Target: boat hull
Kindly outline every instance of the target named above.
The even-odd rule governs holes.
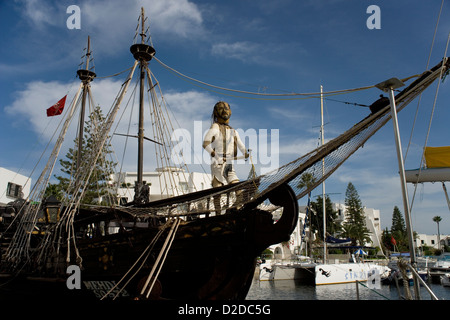
[[[84,261],[80,270],[79,288],[75,288],[72,273],[26,272],[17,276],[4,274],[1,278],[0,298],[24,298],[38,295],[54,299],[64,297],[74,299],[115,299],[124,300],[161,299],[216,300],[245,299],[254,273],[257,254],[251,246],[245,248],[235,235],[213,237],[208,236],[206,241],[195,239],[175,239],[152,289],[147,298],[141,291],[155,263],[155,259],[161,248],[156,248],[155,253],[150,255],[140,270],[132,277],[123,277],[128,271],[137,272],[131,268],[145,248],[139,245],[138,237],[142,241],[146,234],[150,238],[149,233],[135,235],[116,241],[107,240],[87,245],[80,244],[80,253]],[[60,269],[64,268],[61,264]]]
[[[365,263],[344,263],[340,264],[322,264],[316,265],[315,270],[315,285],[326,285],[333,284],[350,283],[358,281],[362,281],[364,282],[369,280],[371,273],[372,275],[375,269],[381,277],[384,273],[389,271],[389,268],[381,266],[375,264]]]
[[[10,277],[8,272],[0,272],[0,296],[17,297],[26,296],[30,293],[59,297],[67,296],[85,299],[108,299],[229,300],[244,300],[252,282],[256,264],[256,259],[265,248],[272,244],[288,240],[296,224],[298,216],[298,208],[295,195],[290,187],[283,185],[267,196],[271,202],[283,206],[283,214],[281,219],[274,223],[271,213],[251,206],[227,214],[204,218],[180,220],[178,229],[171,235],[171,227],[163,224],[126,230],[112,234],[96,236],[92,233],[87,238],[85,234],[76,241],[76,247],[70,245],[71,263],[66,263],[67,247],[61,246],[59,255],[48,257],[45,264],[36,265],[31,263]],[[80,288],[72,288],[68,281],[77,280],[67,269],[68,265],[80,267],[79,278]],[[153,287],[149,286],[147,282],[152,283],[155,278]]]
[[[376,269],[381,278],[388,273],[390,269],[379,265],[366,263],[350,263],[328,264],[301,263],[279,264],[266,264],[260,266],[260,281],[271,280],[295,280],[305,284],[326,285],[335,284],[350,283],[358,281],[367,281]]]
[[[314,275],[315,263],[275,263],[273,264],[269,263],[261,264],[260,267],[259,280],[262,281],[290,280],[296,280],[301,283],[308,284],[314,284]]]
[[[148,297],[152,299],[192,299],[196,300],[211,299],[244,299],[248,291],[254,271],[259,248],[254,246],[252,241],[246,241],[245,224],[243,219],[234,219],[234,230],[226,230],[223,225],[230,225],[230,219],[217,218],[214,223],[191,225],[180,228],[165,259],[155,285]],[[146,229],[123,234],[107,236],[97,241],[92,240],[78,241],[77,246],[82,260],[80,272],[81,289],[70,289],[66,283],[71,275],[66,273],[65,263],[52,264],[52,268],[56,268],[61,271],[56,273],[44,272],[24,272],[20,277],[3,277],[4,282],[12,281],[7,290],[2,285],[0,292],[13,293],[16,287],[19,295],[41,292],[41,294],[82,298],[92,298],[145,299],[141,294],[141,290],[151,271],[162,248],[167,235],[163,233],[145,262],[138,259],[155,236],[158,230]],[[130,280],[123,275],[130,271],[137,272],[132,267],[136,261],[142,267],[124,288],[124,282]],[[122,283],[115,289],[112,288],[123,279]],[[199,235],[194,234],[201,231],[204,233]],[[75,256],[70,260],[75,261]]]

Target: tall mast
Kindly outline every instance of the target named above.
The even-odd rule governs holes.
[[[323,262],[325,265],[327,258],[326,234],[326,211],[325,190],[325,181],[323,181],[322,184],[322,193],[323,225],[323,245],[324,255]],[[321,84],[320,88],[321,96],[321,104],[320,102],[321,110],[321,144],[323,147],[324,143],[324,130],[323,109],[323,87]],[[325,174],[325,161],[326,160],[322,159],[322,171],[323,177]]]
[[[137,43],[131,46],[130,50],[136,60],[139,61],[140,71],[140,88],[139,113],[138,146],[137,180],[135,183],[135,190],[134,203],[140,204],[149,202],[149,189],[145,186],[145,182],[143,180],[143,153],[144,131],[144,94],[146,70],[148,63],[151,60],[155,53],[155,49],[149,45],[145,43],[147,36],[145,32],[145,16],[144,9],[142,6],[140,19],[141,21],[141,43]]]
[[[82,146],[84,126],[85,109],[87,93],[90,91],[90,82],[97,76],[94,72],[89,70],[89,62],[91,53],[90,48],[90,37],[88,36],[86,52],[86,58],[85,69],[79,69],[77,72],[78,77],[82,82],[82,104],[80,114],[80,118],[78,139],[78,143],[77,166],[77,170],[80,170],[82,151]]]

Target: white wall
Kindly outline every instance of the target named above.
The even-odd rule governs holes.
[[[10,202],[14,201],[21,197],[22,198],[27,198],[30,192],[31,178],[27,184],[28,177],[19,174],[13,171],[0,167],[0,204],[6,204]],[[14,196],[15,189],[11,190],[8,189],[8,186],[13,187],[17,186],[21,188],[21,195]]]
[[[143,172],[143,179],[148,184],[150,184],[150,201],[158,200],[164,198],[180,195],[187,193],[211,188],[211,174],[209,173],[192,172],[188,173],[181,169],[175,168],[159,168],[154,172]],[[111,176],[111,186],[113,187],[119,185],[118,193],[120,197],[126,197],[128,201],[132,201],[134,197],[134,186],[137,179],[137,172],[127,172],[120,175],[122,176],[114,175]],[[129,187],[122,187],[123,183],[127,184]]]
[[[421,247],[426,246],[438,249],[438,235],[436,234],[432,235],[422,234],[417,234],[418,238],[415,240],[416,242],[417,247]],[[449,235],[445,235],[441,234],[440,237],[441,245],[441,249],[443,249],[443,245],[449,245],[449,241],[450,239]]]

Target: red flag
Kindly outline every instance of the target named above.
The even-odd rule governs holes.
[[[396,245],[396,241],[392,235],[391,237],[391,243],[395,246]]]
[[[46,110],[47,114],[48,117],[53,116],[60,115],[63,111],[65,104],[65,102],[67,95],[66,95],[55,104]]]

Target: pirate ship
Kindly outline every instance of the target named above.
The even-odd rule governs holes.
[[[378,130],[391,119],[389,104],[372,108],[372,113],[343,134],[305,155],[269,173],[234,184],[189,193],[149,202],[148,187],[143,180],[143,144],[144,140],[143,99],[146,79],[152,101],[161,101],[155,98],[157,83],[153,81],[148,65],[155,57],[155,49],[148,42],[145,27],[145,18],[143,8],[140,18],[140,43],[133,44],[130,50],[136,60],[104,122],[99,123],[93,136],[93,152],[77,159],[76,171],[63,200],[43,196],[76,105],[81,98],[82,109],[90,90],[89,83],[97,76],[88,67],[88,58],[85,68],[77,72],[82,83],[70,107],[66,112],[66,118],[50,158],[28,198],[0,209],[4,221],[1,238],[3,251],[0,269],[0,296],[11,298],[38,294],[42,297],[67,297],[87,299],[167,299],[214,300],[245,299],[252,280],[257,256],[270,245],[288,240],[297,222],[298,214],[297,201],[325,180]],[[121,103],[135,71],[139,66],[139,93],[140,97],[138,143],[138,170],[134,200],[124,205],[83,205],[81,201],[96,162],[101,155]],[[448,72],[449,62],[446,58],[433,68],[426,71],[396,96],[397,111],[401,110],[434,81]],[[70,283],[70,270],[79,270],[81,277],[80,286]],[[282,210],[281,218],[274,223],[271,212],[276,209]],[[304,174],[314,178],[306,185],[301,181]],[[156,145],[167,148],[166,142],[153,140]]]

